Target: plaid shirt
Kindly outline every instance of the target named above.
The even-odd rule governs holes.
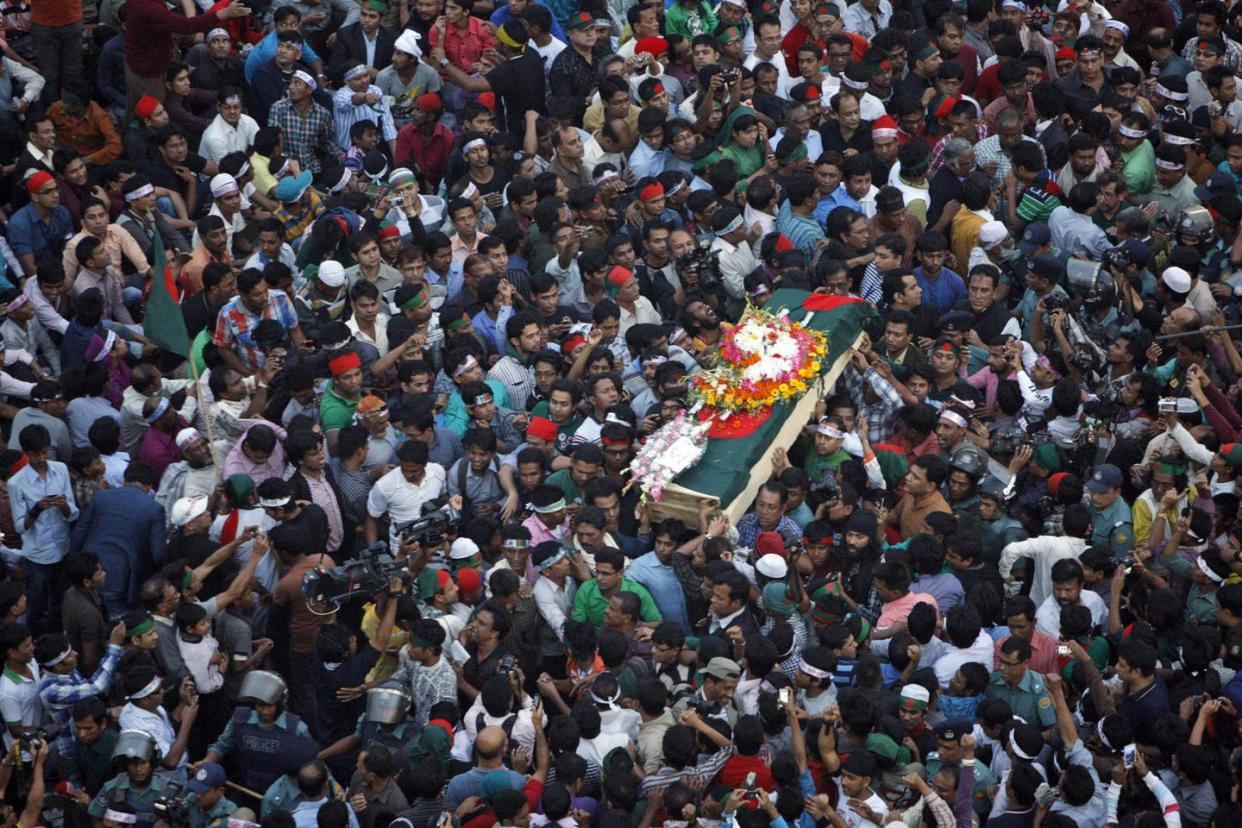
[[[245,365],[256,370],[263,368],[264,356],[255,343],[252,334],[259,323],[266,319],[276,319],[288,330],[298,326],[296,313],[287,295],[281,291],[270,291],[267,304],[259,314],[254,314],[245,306],[241,297],[233,297],[219,312],[213,339],[218,348],[234,350]]]
[[[42,674],[39,693],[44,709],[49,712],[61,729],[54,742],[54,746],[62,757],[71,758],[74,754],[74,730],[70,722],[72,707],[76,702],[105,693],[111,686],[115,670],[123,651],[120,646],[109,643],[103,659],[92,677],[88,681],[75,669],[72,673],[59,675],[46,671]]]
[[[845,374],[846,386],[851,398],[867,424],[869,442],[873,445],[887,442],[895,431],[894,422],[894,414],[903,404],[901,397],[891,384],[870,367],[862,375],[850,365]],[[877,402],[869,405],[864,402],[864,383],[868,384],[879,398]]]
[[[283,204],[273,213],[273,217],[282,223],[286,241],[299,247],[301,237],[315,220],[323,213],[325,209],[322,201],[318,195],[312,191],[308,191],[307,196],[309,202],[301,213],[296,214],[288,210]]]
[[[737,524],[738,538],[738,547],[754,549],[758,535],[765,530],[760,527],[756,513],[752,512],[743,516]],[[774,531],[779,532],[787,547],[800,544],[802,539],[802,529],[790,518],[786,515],[782,515],[781,519]]]
[[[334,137],[334,122],[332,113],[315,101],[311,101],[307,115],[303,116],[291,100],[284,98],[273,104],[269,114],[268,125],[281,128],[284,151],[287,156],[296,159],[303,168],[318,173],[321,169],[321,157],[338,158],[343,152]]]
[[[950,132],[940,137],[932,148],[928,173],[928,179],[934,176],[943,163],[943,158],[945,147],[948,141],[955,136]],[[977,142],[988,138],[990,134],[987,124],[980,119],[976,124]]]
[[[343,511],[347,518],[359,525],[363,523],[366,517],[366,503],[373,484],[370,475],[362,469],[354,470],[346,468],[336,457],[329,459],[329,466],[332,471],[340,497]]]

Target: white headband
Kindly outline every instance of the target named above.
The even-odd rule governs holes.
[[[1201,556],[1195,560],[1199,568],[1203,573],[1207,577],[1215,584],[1221,584],[1225,579],[1213,571],[1206,563],[1202,556]]]
[[[563,497],[548,505],[544,506],[530,505],[533,512],[540,514],[553,514],[566,508],[566,504]]]
[[[610,179],[619,177],[617,171],[609,169],[603,172],[595,178],[595,183],[600,184]]]
[[[260,499],[260,506],[264,508],[282,508],[290,502],[292,498],[287,496],[283,498],[276,498]]]
[[[967,428],[968,424],[967,420],[957,413],[950,410],[942,410],[940,414],[940,418],[948,421],[956,425],[961,428]]]
[[[872,129],[871,133],[873,137],[892,138],[898,137],[898,130],[894,128],[886,128]]]
[[[567,553],[564,547],[561,547],[555,555],[536,565],[537,569],[544,570],[549,569],[564,558],[566,557]]]
[[[1111,751],[1115,751],[1111,743],[1106,736],[1104,732],[1104,722],[1106,717],[1102,717],[1097,723],[1097,734],[1102,744]]]
[[[1005,0],[1002,4],[1002,8],[1014,8],[1026,12],[1027,10],[1026,4],[1017,0]]]
[[[461,376],[472,368],[478,366],[479,364],[476,358],[472,355],[468,355],[467,359],[453,372],[453,379]]]
[[[1188,100],[1188,93],[1184,92],[1173,92],[1158,82],[1155,88],[1157,93],[1171,100],[1178,101],[1184,101]]]
[[[1196,139],[1165,132],[1162,136],[1163,142],[1171,145],[1186,146],[1191,146],[1197,143]]]
[[[832,679],[834,674],[811,665],[804,659],[800,659],[798,669],[806,674],[819,679]]]
[[[138,691],[128,696],[128,700],[133,701],[149,697],[159,690],[161,683],[160,676],[155,676],[148,684]]]
[[[863,90],[867,89],[869,85],[867,81],[855,81],[845,76],[842,76],[841,83],[848,88],[856,90]]]
[[[44,662],[44,666],[48,667],[52,667],[64,661],[73,651],[72,646],[67,646],[65,650],[54,658]]]
[[[1172,171],[1183,169],[1185,165],[1158,158],[1154,161],[1155,166],[1160,169]]]
[[[104,360],[110,355],[111,351],[115,344],[117,338],[115,332],[108,331],[100,351],[95,357],[93,362],[100,362]]]
[[[611,708],[615,708],[617,702],[621,694],[619,686],[611,697],[603,697],[595,693],[594,690],[589,691],[590,698],[598,704],[606,705]]]
[[[136,824],[138,820],[137,815],[118,811],[111,809],[106,809],[103,815],[103,819],[124,824]]]
[[[31,301],[26,293],[20,293],[10,301],[7,306],[7,312],[10,312],[19,308]]]
[[[344,79],[348,81],[367,74],[368,70],[366,64],[360,64],[345,72]]]
[[[1123,33],[1124,36],[1128,37],[1130,30],[1128,25],[1117,19],[1109,19],[1104,22],[1104,27],[1115,29]]]
[[[486,147],[486,141],[482,138],[477,138],[469,141],[463,146],[462,151],[463,155],[478,147]]]
[[[846,434],[830,424],[818,424],[816,430],[817,433],[833,439],[844,439]]]
[[[1122,125],[1119,128],[1119,133],[1126,137],[1138,139],[1145,138],[1147,137],[1147,132]]]
[[[155,193],[153,184],[147,184],[125,195],[125,199],[127,202],[131,202]]]
[[[715,234],[719,237],[726,236],[734,232],[742,227],[744,222],[743,214],[739,213],[731,222]]]
[[[317,89],[317,84],[314,78],[308,73],[302,70],[297,70],[293,73],[293,77],[300,80],[310,87],[313,91]]]
[[[1016,741],[1014,730],[1011,730],[1009,736],[1009,744],[1016,756],[1027,761],[1033,761],[1036,757],[1028,754],[1019,747]]]

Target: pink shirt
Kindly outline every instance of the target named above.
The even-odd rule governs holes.
[[[985,365],[982,369],[966,377],[965,382],[977,390],[984,390],[986,405],[994,406],[997,388],[1002,378],[993,371],[990,366]],[[1003,379],[1016,379],[1016,372],[1011,371]]]
[[[1049,673],[1060,672],[1057,657],[1058,639],[1035,629],[1031,642],[1032,656],[1028,666],[1032,670],[1042,675]],[[1002,644],[1012,636],[1007,636],[995,643],[996,663],[994,668],[999,669],[999,659]]]
[[[885,603],[876,624],[876,630],[883,630],[900,623],[905,623],[911,610],[919,603],[927,603],[932,605],[936,610],[938,618],[940,614],[939,606],[934,597],[928,594],[909,592],[903,597],[891,602]]]

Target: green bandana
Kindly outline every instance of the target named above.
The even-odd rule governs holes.
[[[426,303],[421,294],[421,293],[416,294],[399,306],[401,310],[416,310],[422,307]]]
[[[451,560],[451,568],[453,572],[469,568],[478,568],[481,564],[481,556],[477,554],[468,558]]]
[[[231,489],[239,500],[245,500],[254,490],[254,484],[252,479],[249,475],[243,474],[234,474],[227,478],[226,483]]]
[[[453,331],[457,331],[465,328],[470,321],[468,317],[464,313],[461,318],[450,322],[447,326],[448,330]]]
[[[144,635],[153,629],[154,625],[152,617],[148,615],[144,620],[134,627],[126,629],[126,637],[135,637]]]
[[[1037,448],[1034,453],[1033,459],[1039,466],[1049,472],[1057,472],[1062,470],[1062,464],[1061,459],[1055,447],[1052,444],[1046,443]]]

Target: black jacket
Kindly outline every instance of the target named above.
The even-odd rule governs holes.
[[[342,83],[345,72],[360,64],[366,64],[380,70],[390,65],[395,41],[399,32],[382,27],[378,31],[373,64],[368,62],[365,40],[360,23],[355,23],[338,30],[329,61],[327,72],[335,83]]]
[[[343,504],[344,500],[338,488],[330,466],[325,466],[324,471],[327,481],[336,499],[341,515],[343,527],[343,539],[340,549],[327,549],[328,554],[335,558],[342,559],[352,556],[356,528],[356,524],[347,517]],[[288,479],[293,489],[293,500],[298,501],[313,501],[309,483],[301,471],[297,471]],[[326,528],[323,536],[326,542],[327,533]],[[321,508],[316,505],[317,510]]]

